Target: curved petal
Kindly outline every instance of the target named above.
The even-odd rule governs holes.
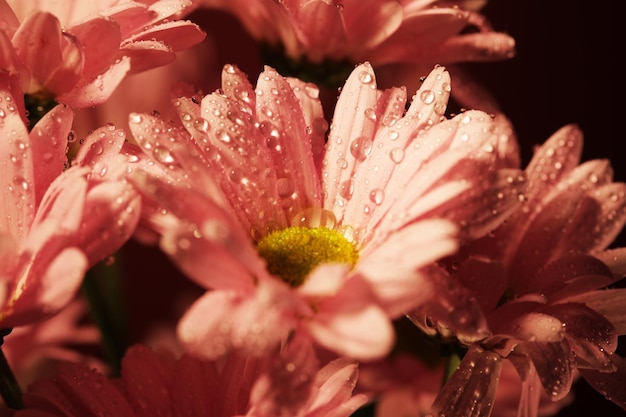
[[[439,392],[430,410],[433,415],[437,416],[441,415],[450,416],[477,417],[490,415],[496,395],[496,391],[502,366],[502,358],[494,353],[474,345],[467,352],[457,369]]]

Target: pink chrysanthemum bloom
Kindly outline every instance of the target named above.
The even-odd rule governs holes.
[[[355,63],[370,61],[378,70],[382,65],[408,63],[419,66],[419,71],[426,71],[436,64],[447,65],[459,62],[500,60],[514,56],[514,40],[506,34],[494,32],[484,17],[478,13],[487,1],[391,0],[344,0],[338,1],[316,0],[311,1],[291,0],[278,2],[270,0],[253,1],[247,0],[201,0],[201,5],[228,11],[238,18],[253,38],[268,45],[270,50],[266,62],[284,72],[296,69],[294,75],[317,75],[312,81],[321,81],[318,76],[332,77],[343,64],[348,63],[347,70]],[[275,57],[277,53],[285,55],[294,62],[283,67]],[[317,67],[307,74],[306,63],[312,64]],[[335,76],[336,82],[342,82],[345,72],[341,70],[339,78]]]
[[[360,368],[359,379],[357,387],[358,392],[364,392],[376,402],[375,416],[379,417],[396,416],[424,416],[428,414],[432,403],[441,388],[441,383],[445,370],[442,362],[437,366],[430,364],[426,365],[422,360],[413,355],[401,353],[382,361],[371,364],[363,364]],[[518,405],[521,386],[518,375],[514,367],[507,361],[503,363],[502,371],[499,376],[499,383],[494,402],[494,416],[501,417],[514,417],[518,415]],[[571,403],[573,396],[571,395],[557,402],[551,401],[546,394],[542,392],[538,415],[544,417],[555,415],[561,408]]]
[[[85,322],[88,314],[88,307],[83,298],[76,298],[54,316],[34,324],[13,329],[9,335],[5,336],[2,351],[16,379],[21,387],[25,387],[37,379],[51,376],[54,372],[55,366],[61,361],[81,362],[105,372],[107,367],[102,359],[93,354],[101,344],[101,335],[98,329],[93,325]]]
[[[135,345],[129,349],[122,363],[121,378],[112,380],[82,365],[69,363],[60,366],[56,377],[35,382],[24,396],[25,409],[15,412],[15,417],[47,416],[80,417],[112,416],[129,417],[149,417],[166,414],[174,417],[193,416],[228,417],[237,416],[263,417],[347,417],[368,400],[365,396],[352,394],[358,373],[356,363],[342,358],[336,359],[321,367],[310,345],[296,338],[280,352],[272,352],[269,356],[253,357],[233,352],[226,358],[217,362],[186,355],[176,359],[164,353],[158,354],[143,345]]]
[[[108,256],[126,241],[132,233],[138,220],[140,210],[138,194],[124,179],[126,160],[110,144],[125,140],[121,133],[107,127],[96,131],[86,139],[86,147],[81,150],[72,167],[64,171],[67,162],[66,153],[73,115],[71,110],[63,105],[56,106],[28,132],[24,115],[17,110],[17,101],[9,93],[7,76],[0,79],[0,203],[0,328],[7,328],[29,324],[56,312],[72,299],[88,267]]]
[[[420,269],[455,251],[458,239],[481,236],[494,227],[518,201],[520,170],[497,170],[501,138],[490,116],[474,110],[447,120],[444,115],[449,93],[449,75],[442,66],[431,71],[405,113],[406,89],[377,90],[374,72],[368,63],[356,67],[341,92],[326,145],[323,138],[328,126],[323,117],[315,86],[293,79],[285,79],[268,66],[258,79],[256,90],[239,70],[229,64],[223,71],[223,90],[205,96],[199,104],[189,99],[177,100],[184,129],[148,115],[131,114],[131,129],[139,144],[165,172],[159,177],[134,175],[147,207],[155,208],[144,218],[161,237],[161,246],[191,279],[210,290],[190,308],[179,324],[179,336],[190,350],[212,356],[234,347],[248,346],[251,352],[273,346],[296,328],[302,328],[321,346],[354,358],[374,358],[386,354],[394,343],[391,321],[431,296],[429,279]]]
[[[191,3],[186,0],[133,1],[123,0],[110,0],[67,3],[52,1],[18,0],[0,0],[0,67],[19,78],[25,93],[33,98],[35,106],[47,106],[47,101],[52,100],[75,107],[88,107],[104,102],[126,75],[163,65],[175,60],[175,52],[201,42],[205,34],[191,22],[174,20]]]
[[[520,415],[536,416],[542,387],[550,399],[557,401],[567,396],[577,372],[597,389],[626,410],[626,393],[621,382],[626,379],[626,361],[615,354],[619,335],[625,335],[626,289],[606,289],[625,276],[623,252],[605,251],[626,222],[626,184],[613,182],[611,165],[605,160],[594,160],[579,164],[583,135],[576,126],[565,126],[539,147],[526,170],[528,185],[525,200],[505,223],[488,236],[464,247],[453,263],[450,278],[458,282],[453,292],[441,287],[438,301],[422,307],[411,317],[427,332],[457,339],[468,349],[461,364],[435,400],[432,413],[449,416],[490,415],[503,359],[510,360],[522,377],[522,391],[519,407]],[[463,305],[474,303],[483,311],[491,335],[472,344],[466,338],[476,330],[453,321],[449,313],[436,305],[442,302]]]

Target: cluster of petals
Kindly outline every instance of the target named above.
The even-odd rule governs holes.
[[[364,395],[352,395],[358,372],[356,362],[342,358],[334,359],[321,367],[310,345],[300,339],[294,339],[283,349],[266,356],[254,357],[234,352],[216,362],[186,354],[178,358],[166,352],[156,352],[143,345],[132,346],[127,352],[122,362],[121,378],[111,379],[83,365],[68,362],[60,366],[55,377],[34,382],[24,396],[25,408],[15,413],[14,417],[42,416],[87,417],[109,415],[124,417],[148,417],[159,415],[178,417],[206,416],[219,417],[243,416],[258,417],[347,417],[368,400]]]
[[[393,0],[347,0],[335,1],[315,0],[311,1],[293,0],[280,1],[264,0],[260,1],[238,0],[202,0],[200,4],[227,10],[235,15],[254,38],[275,47],[283,47],[286,55],[296,60],[302,57],[317,63],[325,60],[357,62],[369,61],[378,66],[391,63],[412,62],[444,65],[457,62],[498,60],[511,57],[514,52],[514,40],[506,34],[494,32],[479,11],[485,1]]]
[[[468,349],[458,369],[442,389],[434,403],[433,412],[448,415],[490,415],[504,358],[514,365],[523,381],[519,405],[521,415],[536,415],[542,390],[553,402],[565,398],[578,374],[622,408],[626,409],[626,397],[620,383],[626,376],[626,361],[615,353],[619,335],[625,335],[623,303],[626,298],[626,290],[611,287],[625,276],[623,249],[606,250],[626,222],[626,184],[614,182],[611,166],[607,160],[594,160],[581,163],[582,135],[577,126],[569,125],[562,128],[539,147],[525,171],[528,179],[525,202],[493,233],[466,246],[451,264],[450,279],[455,282],[455,291],[440,297],[462,305],[476,303],[490,335],[484,338],[476,337],[470,344],[471,326],[454,325],[443,309],[425,307],[411,317],[425,330],[458,338]]]
[[[124,0],[110,1],[73,2],[69,5],[62,2],[29,0],[24,1],[0,0],[0,68],[14,76],[27,94],[51,96],[57,101],[73,107],[88,107],[104,102],[111,94],[125,76],[169,63],[174,60],[176,51],[195,45],[204,39],[204,33],[193,23],[176,19],[191,2],[184,0],[133,1]]]
[[[448,119],[443,116],[450,91],[449,76],[443,67],[436,67],[425,80],[406,111],[406,89],[378,90],[372,67],[366,63],[356,67],[343,87],[325,144],[328,125],[323,116],[316,86],[293,79],[286,79],[267,66],[254,87],[235,66],[225,65],[221,90],[204,97],[200,104],[184,97],[176,101],[181,123],[177,126],[147,114],[132,114],[129,121],[134,138],[155,165],[144,176],[137,170],[132,179],[145,197],[142,226],[160,236],[160,245],[188,277],[209,291],[194,303],[179,323],[178,335],[188,349],[211,357],[233,348],[246,348],[255,353],[270,348],[296,329],[306,332],[317,344],[346,356],[368,360],[386,354],[393,345],[392,320],[433,296],[429,276],[420,270],[456,250],[459,240],[479,237],[496,226],[515,206],[524,181],[519,169],[498,169],[500,134],[490,115],[474,110]],[[292,226],[325,227],[339,231],[356,245],[361,256],[355,266],[323,262],[309,273],[304,283],[293,288],[268,272],[264,261],[256,251],[256,243],[270,232]]]
[[[55,313],[73,298],[85,272],[90,266],[110,255],[130,237],[136,225],[140,212],[140,199],[132,186],[123,179],[125,158],[113,144],[124,142],[123,132],[107,127],[98,130],[86,139],[72,166],[67,168],[68,136],[71,140],[72,111],[64,105],[57,105],[28,132],[25,117],[18,104],[22,99],[10,96],[9,78],[5,73],[0,80],[0,163],[2,170],[0,183],[0,329],[26,325]]]

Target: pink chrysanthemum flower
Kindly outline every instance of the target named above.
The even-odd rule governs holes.
[[[88,107],[104,102],[126,75],[163,65],[174,60],[176,51],[198,43],[205,37],[202,31],[193,23],[174,19],[191,3],[185,0],[129,1],[102,1],[74,2],[70,5],[62,2],[23,0],[0,0],[0,67],[20,79],[23,90],[41,105],[50,99],[75,107]]]
[[[267,356],[254,357],[232,353],[226,358],[218,362],[185,355],[177,359],[165,354],[158,354],[145,346],[137,345],[130,348],[122,362],[121,378],[112,380],[82,365],[70,363],[63,364],[55,377],[35,382],[24,396],[25,409],[15,412],[15,417],[45,416],[82,417],[110,416],[133,417],[151,417],[156,415],[228,417],[237,416],[264,417],[347,417],[368,400],[364,395],[352,395],[358,372],[356,364],[342,357],[320,367],[310,345],[296,338],[284,349]]]
[[[456,240],[480,236],[493,228],[519,200],[520,170],[498,170],[501,138],[490,116],[477,110],[448,119],[443,116],[449,93],[449,76],[442,66],[432,70],[405,113],[406,91],[401,87],[379,92],[369,63],[356,67],[341,92],[326,145],[323,137],[328,126],[323,117],[315,86],[293,79],[287,80],[268,67],[259,77],[255,89],[235,67],[227,65],[223,72],[223,90],[203,97],[201,104],[182,98],[177,103],[184,129],[147,115],[131,114],[131,129],[139,144],[163,171],[160,177],[134,175],[143,194],[146,208],[155,208],[144,219],[162,236],[160,244],[190,278],[210,290],[190,308],[179,324],[179,336],[190,350],[214,357],[230,348],[246,346],[252,351],[270,348],[296,328],[302,328],[321,346],[355,358],[376,358],[388,352],[394,340],[390,321],[431,297],[429,278],[419,270],[456,249]]]
[[[436,64],[448,65],[459,62],[497,60],[511,57],[514,53],[514,41],[509,35],[494,32],[484,17],[478,13],[487,1],[391,0],[345,0],[337,1],[315,0],[311,1],[291,0],[278,2],[270,0],[255,1],[245,0],[202,0],[200,4],[229,11],[240,20],[252,37],[283,53],[300,66],[304,60],[314,64],[334,62],[344,62],[355,63],[369,61],[377,68],[389,64],[410,63],[424,70]],[[326,70],[322,67],[318,67],[318,73]]]
[[[0,329],[29,324],[56,312],[72,299],[87,268],[109,255],[130,237],[138,220],[140,210],[138,194],[124,179],[125,159],[109,145],[124,140],[119,131],[102,128],[86,139],[87,146],[79,153],[74,166],[64,171],[67,162],[66,153],[73,115],[72,111],[64,105],[57,105],[28,132],[23,115],[19,113],[17,101],[9,93],[7,76],[0,78],[0,197]]]
[[[519,406],[520,415],[536,416],[541,389],[555,402],[567,396],[577,372],[597,389],[626,410],[626,393],[621,382],[626,378],[626,361],[615,354],[619,335],[626,334],[624,325],[626,289],[606,289],[626,275],[623,258],[606,249],[622,228],[626,220],[626,184],[613,182],[611,165],[605,160],[594,160],[579,164],[583,136],[576,126],[566,126],[557,132],[537,150],[527,169],[528,187],[525,200],[505,223],[488,236],[466,246],[452,263],[451,278],[457,282],[454,292],[440,286],[439,299],[421,307],[412,317],[427,332],[457,339],[468,349],[459,367],[435,400],[432,412],[451,416],[490,416],[503,359],[510,360],[522,377],[522,391]],[[462,325],[438,305],[443,300],[444,304],[476,304],[483,312],[491,335],[471,344],[466,338],[477,330]]]

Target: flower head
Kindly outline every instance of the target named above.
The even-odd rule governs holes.
[[[611,166],[605,160],[594,160],[579,164],[583,136],[576,126],[565,126],[557,132],[537,150],[526,170],[528,185],[524,201],[508,219],[488,236],[468,244],[454,260],[450,278],[462,289],[450,295],[449,300],[457,296],[457,302],[479,305],[475,310],[486,317],[490,335],[484,338],[466,339],[473,331],[465,325],[449,325],[454,321],[442,310],[425,306],[412,317],[427,332],[436,331],[461,341],[467,351],[458,369],[435,400],[433,412],[451,413],[454,408],[461,416],[478,407],[486,416],[491,410],[503,359],[510,360],[522,378],[522,391],[519,409],[536,416],[540,385],[551,400],[557,401],[567,397],[577,372],[621,407],[626,409],[626,398],[621,388],[612,388],[611,382],[625,377],[626,368],[624,360],[615,354],[618,335],[626,333],[623,325],[625,289],[608,289],[623,276],[622,260],[605,250],[626,222],[626,184],[613,182]],[[476,397],[466,388],[476,389]],[[608,266],[619,265],[612,271]]]
[[[157,415],[187,416],[191,415],[220,417],[240,416],[269,417],[296,416],[347,417],[367,400],[365,396],[352,394],[358,373],[356,364],[346,359],[336,359],[321,367],[310,346],[296,340],[280,352],[272,352],[271,356],[247,357],[234,352],[222,361],[211,361],[187,355],[175,359],[165,352],[157,353],[142,345],[135,345],[129,349],[122,363],[121,379],[112,380],[82,365],[71,363],[63,364],[54,378],[37,381],[24,396],[25,409],[15,413],[15,417],[25,417],[38,415],[88,417],[106,415],[118,415],[130,417],[145,417]]]
[[[11,97],[8,77],[3,75],[0,79],[0,161],[3,171],[0,177],[0,260],[0,327],[5,328],[29,324],[55,313],[72,299],[88,267],[108,256],[129,238],[137,222],[139,213],[139,200],[136,193],[115,168],[121,167],[122,157],[112,144],[123,142],[117,131],[103,128],[85,140],[92,152],[82,151],[71,168],[65,169],[67,164],[66,152],[73,114],[65,105],[57,105],[28,132],[18,104],[21,100]]]
[[[89,107],[105,101],[126,75],[142,71],[171,62],[175,56],[175,52],[200,42],[205,35],[191,22],[168,20],[174,17],[190,4],[184,0],[164,0],[145,2],[123,1],[101,1],[82,3],[74,3],[70,6],[56,2],[9,1],[2,0],[2,21],[0,25],[0,42],[3,52],[0,62],[0,66],[21,81],[22,88],[34,102],[33,107],[49,105],[49,101],[60,102],[75,107]]]
[[[324,63],[326,67],[337,68],[329,63],[370,61],[375,67],[388,64],[408,63],[419,64],[421,68],[428,68],[436,64],[446,65],[460,62],[504,59],[513,55],[514,42],[508,35],[494,32],[479,11],[485,2],[451,1],[453,2],[410,0],[398,1],[394,0],[292,1],[239,1],[205,0],[200,4],[227,10],[235,15],[254,38],[268,45],[274,53],[279,50],[296,63],[284,68],[303,66],[307,62],[314,64]],[[316,71],[324,71],[323,67],[318,65]]]
[[[323,138],[327,128],[314,85],[282,77],[269,67],[259,77],[255,90],[235,66],[226,65],[223,74],[223,90],[204,97],[200,105],[182,98],[177,101],[183,127],[170,125],[150,115],[132,115],[130,126],[139,144],[161,169],[161,173],[133,177],[151,210],[143,219],[161,235],[161,246],[191,279],[210,290],[189,309],[179,326],[179,335],[191,350],[213,356],[236,346],[261,351],[276,344],[294,329],[303,328],[318,344],[347,356],[369,358],[383,355],[391,348],[393,337],[390,321],[430,297],[429,279],[420,269],[455,250],[457,231],[461,239],[482,235],[501,219],[517,201],[516,185],[506,179],[519,177],[519,172],[496,170],[498,135],[491,118],[482,112],[467,112],[449,120],[443,117],[449,92],[449,78],[444,68],[436,68],[424,82],[405,114],[406,92],[400,88],[379,92],[369,63],[356,67],[342,90],[326,145]]]

